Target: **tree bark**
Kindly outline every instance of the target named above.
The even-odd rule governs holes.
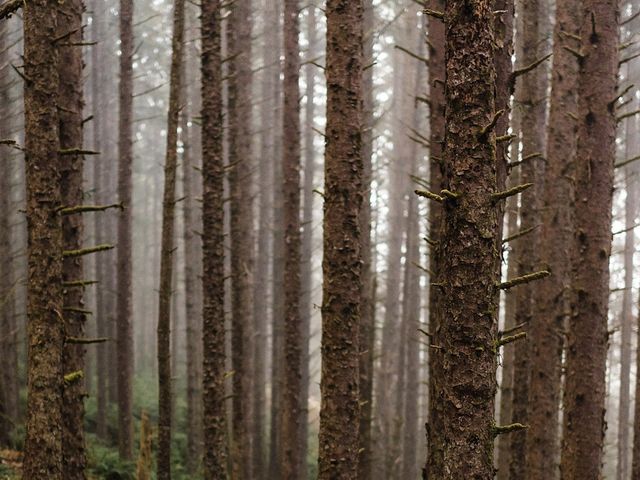
[[[250,419],[248,409],[250,403],[246,401],[250,391],[250,369],[251,361],[250,336],[253,274],[254,267],[253,248],[252,182],[251,147],[251,84],[252,80],[251,61],[251,0],[239,0],[231,5],[227,32],[230,58],[228,75],[230,79],[228,90],[229,130],[229,171],[231,227],[231,259],[232,297],[231,301],[232,321],[233,412],[232,417],[232,455],[234,476],[247,479],[250,462],[250,449],[247,425]]]
[[[223,178],[224,174],[223,155],[222,77],[221,66],[221,16],[219,0],[203,0],[201,4],[202,70],[202,119],[203,227],[203,284],[208,287],[204,289],[203,306],[203,398],[204,420],[204,472],[206,478],[225,479],[227,474],[225,391],[224,387],[225,373],[224,278],[224,227]]]
[[[567,48],[579,48],[578,41],[570,36],[580,35],[577,14],[579,4],[574,0],[559,0],[556,4],[556,20],[554,36],[552,81],[546,161],[545,184],[545,193],[542,197],[540,255],[544,269],[553,273],[550,277],[541,281],[534,290],[533,315],[528,331],[531,348],[531,379],[529,397],[529,426],[526,462],[527,478],[543,480],[557,478],[557,462],[562,350],[562,334],[566,321],[569,304],[571,260],[573,236],[573,184],[576,141],[576,123],[566,112],[576,112],[577,106],[576,94],[578,66],[577,58]]]
[[[497,168],[495,132],[487,128],[496,117],[494,94],[496,75],[493,53],[494,45],[493,2],[483,0],[465,1],[447,1],[444,13],[446,27],[446,128],[444,148],[445,182],[441,229],[437,250],[440,266],[439,277],[433,280],[439,284],[436,327],[432,330],[432,392],[441,392],[431,396],[429,434],[429,456],[424,478],[465,478],[492,479],[494,474],[492,454],[495,429],[493,418],[497,362],[496,353],[500,238],[497,209],[492,195],[497,189],[496,172]]]
[[[169,108],[167,123],[167,137],[162,220],[159,298],[157,332],[157,347],[159,380],[158,401],[159,410],[158,427],[157,476],[159,480],[171,480],[172,399],[173,395],[171,353],[171,323],[174,258],[174,241],[175,221],[178,130],[180,119],[183,63],[184,14],[185,0],[174,0],[174,13],[170,78]]]
[[[363,199],[362,122],[362,44],[363,6],[361,0],[328,0],[326,5],[327,37],[326,75],[327,81],[327,116],[325,162],[324,246],[323,275],[321,403],[319,445],[319,480],[355,479],[357,474],[359,412],[359,327],[361,307],[362,283],[361,271],[362,263],[360,221],[360,212]]]
[[[73,44],[82,42],[82,18],[84,7],[82,0],[72,0],[58,6],[58,19],[66,19],[58,24],[57,36],[66,36],[66,45],[62,44],[60,51],[58,103],[60,148],[64,150],[81,148],[83,144],[83,66],[82,48]],[[64,383],[62,415],[63,419],[63,466],[65,477],[71,480],[84,480],[87,463],[84,445],[84,408],[85,386],[82,380]],[[83,204],[83,167],[84,157],[80,155],[60,155],[60,165],[62,202],[67,208]],[[81,338],[85,337],[84,288],[63,288],[64,301],[65,337]],[[82,214],[64,215],[62,222],[64,250],[77,250],[82,248],[84,228]],[[80,371],[85,377],[85,346],[66,343],[63,350],[63,375],[69,375]],[[70,257],[63,260],[63,282],[84,280],[83,257]]]
[[[572,311],[567,343],[566,366],[566,380],[563,403],[564,411],[564,435],[561,459],[562,478],[600,478],[605,425],[604,421],[605,381],[608,336],[607,325],[609,287],[609,259],[611,248],[611,214],[615,149],[616,120],[613,100],[616,95],[618,64],[618,9],[616,0],[585,0],[580,15],[581,54],[578,84],[578,138],[576,158],[576,196],[574,250],[572,282],[573,286]]]
[[[301,450],[300,441],[307,441],[299,436],[300,424],[305,421],[301,395],[301,376],[302,348],[301,314],[299,300],[301,291],[300,276],[301,246],[300,223],[300,127],[299,48],[298,44],[299,30],[299,8],[297,0],[285,0],[284,7],[284,95],[283,128],[286,133],[283,140],[283,157],[282,161],[285,234],[285,281],[284,285],[285,305],[285,376],[283,414],[283,479],[299,480],[301,465],[300,458]]]
[[[118,198],[124,209],[118,218],[117,281],[117,305],[118,313],[116,321],[117,343],[118,442],[120,458],[131,461],[133,453],[132,396],[133,350],[132,301],[132,172],[133,161],[132,138],[133,96],[133,0],[120,0],[120,59],[118,161]]]
[[[61,216],[57,213],[62,204],[59,164],[59,121],[57,103],[59,80],[58,72],[59,58],[58,46],[51,42],[58,32],[58,2],[53,0],[35,0],[24,5],[24,76],[28,79],[24,91],[28,250],[28,301],[27,305],[28,361],[28,390],[26,432],[24,451],[23,478],[27,480],[46,479],[63,480],[62,449],[63,418],[62,411],[64,382],[62,363],[64,331],[62,280],[62,259],[63,245]]]

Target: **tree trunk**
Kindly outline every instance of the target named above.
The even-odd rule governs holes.
[[[228,94],[229,126],[229,171],[231,226],[231,261],[232,295],[231,303],[232,317],[232,361],[233,373],[232,456],[234,477],[247,479],[250,462],[250,449],[247,425],[250,419],[248,409],[250,403],[246,401],[250,391],[250,373],[251,357],[250,340],[253,270],[253,242],[251,141],[251,84],[252,78],[251,63],[251,0],[239,0],[231,5],[227,34],[229,49],[229,81]]]
[[[301,422],[305,421],[301,395],[301,372],[302,350],[301,314],[299,301],[301,289],[300,280],[300,249],[301,245],[300,226],[300,129],[299,48],[298,44],[299,30],[299,8],[297,0],[284,0],[284,50],[285,54],[284,75],[284,95],[283,128],[286,133],[283,140],[283,157],[282,161],[285,234],[285,281],[284,285],[285,305],[285,363],[286,361],[283,412],[283,479],[299,480],[301,467],[300,456],[301,450],[299,432]]]
[[[264,23],[262,53],[263,64],[267,67],[263,68],[260,94],[262,99],[260,122],[262,126],[260,135],[259,180],[258,196],[259,202],[259,217],[254,294],[254,322],[255,340],[254,345],[253,402],[253,431],[252,436],[253,478],[259,479],[266,478],[265,455],[265,436],[267,359],[268,327],[270,319],[269,312],[269,295],[265,290],[265,285],[269,285],[270,277],[270,252],[272,240],[272,228],[273,190],[273,165],[274,137],[277,133],[277,127],[266,128],[274,114],[275,74],[279,79],[280,69],[276,63],[279,56],[278,35],[278,17],[273,18],[270,0],[265,0],[262,10],[266,17]]]
[[[328,0],[326,5],[327,37],[326,75],[327,81],[327,115],[325,161],[324,246],[323,275],[321,403],[319,445],[319,480],[355,479],[357,474],[359,415],[360,411],[358,385],[359,347],[358,343],[362,293],[360,212],[363,199],[362,124],[362,46],[363,6],[361,0]]]
[[[117,335],[117,368],[118,422],[119,454],[122,459],[131,460],[133,455],[132,396],[133,352],[132,297],[132,171],[133,161],[132,138],[133,96],[133,0],[120,0],[120,60],[118,162],[118,197],[124,208],[118,219],[117,266],[117,307],[118,311],[116,323]]]
[[[24,4],[24,76],[29,80],[25,85],[24,94],[28,248],[28,395],[23,474],[25,480],[47,479],[63,480],[62,449],[62,426],[63,382],[62,353],[64,341],[64,328],[62,282],[63,239],[61,217],[58,213],[62,203],[59,163],[59,120],[57,107],[59,54],[57,45],[51,43],[51,39],[56,37],[58,21],[58,2],[53,0],[36,0]]]
[[[495,134],[490,127],[497,117],[494,102],[496,74],[493,56],[494,28],[493,2],[483,0],[447,1],[444,16],[446,23],[446,130],[444,148],[445,161],[442,220],[437,252],[439,259],[438,295],[436,328],[431,327],[433,338],[431,381],[433,385],[431,398],[431,413],[429,428],[429,458],[424,478],[466,478],[493,479],[493,442],[496,431],[493,419],[497,361],[495,349],[498,340],[497,325],[500,238],[496,202],[492,196],[497,188],[496,173],[497,167]]]
[[[69,46],[60,48],[59,81],[58,99],[60,148],[66,150],[83,148],[83,67],[82,48],[72,44],[82,42],[82,17],[84,6],[80,0],[72,0],[58,6],[58,19],[66,19],[58,25],[58,36],[68,35]],[[63,393],[63,466],[65,478],[76,480],[85,478],[86,458],[84,447],[84,408],[85,386],[82,380],[65,383]],[[83,202],[83,155],[60,155],[61,192],[63,205],[69,207],[80,206]],[[65,337],[84,338],[86,315],[84,311],[83,287],[63,288],[64,299],[63,314],[65,321]],[[78,250],[82,248],[84,226],[81,214],[62,216],[63,250]],[[78,371],[85,375],[85,349],[83,345],[66,343],[63,352],[63,374],[71,375]],[[82,256],[63,258],[63,282],[80,281],[84,279]]]
[[[561,462],[562,478],[600,478],[605,425],[604,421],[605,381],[608,336],[607,323],[609,288],[609,259],[611,248],[611,214],[615,149],[616,118],[613,100],[616,94],[618,59],[617,1],[613,0],[584,0],[580,16],[581,54],[578,85],[578,138],[576,158],[576,182],[575,239],[572,284],[574,290],[571,319],[567,342],[566,367],[566,380],[563,403],[564,411],[564,433]]]
[[[222,76],[221,69],[221,16],[219,0],[202,0],[201,6],[202,64],[202,119],[203,227],[203,284],[208,287],[204,289],[203,306],[203,387],[204,429],[204,478],[221,479],[227,478],[225,391],[224,387],[225,371],[224,278],[224,228],[223,177],[224,173],[223,156]]]
[[[372,65],[363,70],[362,88],[363,100],[362,143],[364,196],[360,216],[363,291],[361,297],[361,312],[359,342],[360,356],[359,365],[360,419],[359,434],[360,454],[358,460],[358,478],[365,480],[370,479],[372,474],[372,446],[373,376],[375,329],[374,281],[373,281],[371,236],[372,226],[371,197],[374,115],[374,87],[373,82],[374,64],[374,36],[375,14],[372,0],[363,0],[363,65]]]
[[[180,119],[183,64],[184,12],[185,0],[175,0],[174,11],[170,81],[169,107],[167,125],[167,138],[162,219],[162,235],[157,334],[157,346],[159,381],[158,400],[159,410],[158,429],[157,474],[158,480],[171,480],[172,389],[171,336],[171,312],[172,300],[176,189],[178,129]]]
[[[577,12],[579,4],[574,0],[559,0],[556,4],[556,16],[552,82],[545,178],[545,194],[542,198],[540,257],[545,269],[553,273],[550,277],[541,281],[534,291],[533,314],[528,334],[531,347],[531,380],[529,396],[529,424],[527,452],[527,478],[543,480],[557,478],[558,429],[561,380],[562,334],[567,316],[570,287],[571,256],[573,237],[573,188],[576,128],[576,122],[566,113],[576,111],[577,104],[576,97],[578,63],[576,57],[566,48],[578,48],[578,43],[571,35],[579,35]]]

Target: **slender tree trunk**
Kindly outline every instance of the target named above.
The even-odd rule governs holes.
[[[605,378],[608,339],[607,324],[609,285],[609,259],[611,248],[611,214],[615,149],[616,119],[612,101],[616,94],[618,66],[617,2],[613,0],[585,0],[580,15],[581,54],[578,85],[578,140],[576,158],[575,244],[574,248],[572,313],[567,342],[566,379],[563,404],[564,410],[564,436],[562,448],[561,469],[563,479],[600,477],[605,426],[604,422]]]
[[[319,480],[355,479],[357,474],[359,415],[360,411],[358,385],[359,347],[358,343],[362,293],[360,212],[363,199],[362,124],[362,48],[363,6],[361,0],[328,0],[326,5],[327,27],[327,50],[326,67],[327,89],[327,119],[325,161],[324,248],[323,269],[324,279],[322,317],[322,362],[319,449]]]
[[[302,320],[302,364],[301,368],[302,384],[301,388],[302,410],[299,439],[301,446],[300,460],[301,464],[300,480],[306,480],[308,476],[307,458],[308,454],[309,418],[308,412],[310,377],[310,362],[309,345],[311,320],[313,316],[312,291],[313,243],[314,237],[313,233],[314,179],[316,168],[314,140],[314,122],[315,106],[314,102],[315,78],[315,66],[310,63],[305,68],[305,82],[306,86],[305,99],[304,154],[303,217],[303,222],[301,266],[301,295],[300,304]],[[307,32],[308,44],[307,57],[310,61],[315,58],[318,49],[316,8],[310,5],[307,18]]]
[[[439,284],[436,329],[433,333],[432,372],[433,392],[441,392],[431,397],[432,414],[429,429],[429,458],[424,478],[466,478],[493,479],[493,442],[496,432],[493,419],[497,361],[495,347],[497,340],[497,324],[500,238],[498,220],[498,209],[492,196],[496,191],[496,134],[489,128],[497,117],[494,101],[496,74],[493,58],[494,26],[493,2],[483,0],[465,1],[447,1],[444,16],[446,23],[446,130],[444,148],[446,190],[443,190],[443,215],[437,253],[441,256],[439,277],[434,280]]]
[[[274,112],[274,74],[279,75],[279,69],[273,56],[278,54],[279,50],[273,42],[273,36],[277,37],[278,21],[268,14],[272,4],[267,0],[263,4],[263,13],[266,17],[264,22],[262,56],[264,66],[261,90],[262,101],[260,123],[262,127],[260,135],[260,157],[258,170],[260,182],[258,191],[259,207],[259,220],[254,293],[254,328],[255,332],[253,388],[253,432],[252,436],[253,478],[259,479],[266,478],[265,465],[265,436],[267,357],[267,343],[269,318],[269,296],[265,291],[265,285],[269,285],[270,255],[272,235],[273,183],[273,155],[275,127],[270,122]]]
[[[132,396],[133,348],[132,302],[132,169],[133,162],[132,139],[133,96],[133,0],[120,0],[120,63],[118,156],[118,197],[124,208],[118,219],[117,298],[118,313],[116,322],[117,334],[117,375],[119,451],[121,458],[131,460],[133,453]]]
[[[561,381],[562,333],[567,318],[573,235],[573,187],[576,128],[576,123],[566,112],[576,112],[577,104],[576,96],[578,64],[577,58],[567,49],[580,47],[574,37],[579,34],[577,13],[579,4],[576,0],[558,0],[556,4],[556,20],[554,38],[552,82],[545,178],[545,194],[542,198],[541,219],[542,223],[540,253],[544,268],[553,274],[534,289],[533,315],[528,333],[531,347],[531,380],[529,396],[529,425],[526,463],[528,478],[542,480],[557,478],[558,429]]]
[[[299,300],[301,291],[300,278],[300,249],[301,245],[300,226],[300,129],[299,48],[298,44],[299,30],[299,8],[297,0],[284,0],[284,50],[285,54],[284,75],[284,95],[283,128],[286,133],[283,140],[283,185],[285,236],[285,281],[284,285],[285,305],[285,376],[283,414],[283,479],[299,480],[301,466],[300,457],[301,450],[299,432],[301,422],[305,421],[302,407],[301,388],[301,372],[302,350],[301,314]]]
[[[68,46],[63,46],[60,50],[58,103],[60,148],[64,150],[81,149],[83,144],[83,67],[82,48],[74,45],[82,42],[82,17],[84,6],[81,0],[72,0],[58,6],[58,19],[66,19],[58,25],[58,36],[68,35]],[[63,394],[63,467],[65,478],[72,480],[85,479],[86,459],[84,448],[84,406],[85,386],[82,380],[65,382]],[[69,207],[83,205],[83,155],[60,155],[61,192],[63,205]],[[84,311],[83,287],[70,287],[63,290],[64,298],[63,314],[65,322],[65,337],[70,338],[84,338],[86,315]],[[63,216],[63,250],[80,250],[82,246],[84,228],[81,214]],[[80,344],[65,343],[63,354],[63,373],[68,376],[80,372],[84,377],[85,347]],[[72,282],[84,280],[82,256],[63,258],[63,282]]]
[[[157,346],[159,381],[158,399],[159,405],[157,462],[157,475],[159,480],[171,480],[172,390],[171,337],[171,309],[172,301],[173,269],[176,193],[176,184],[178,131],[181,107],[180,103],[182,87],[184,20],[184,10],[185,0],[176,0],[174,4],[174,12],[170,82],[169,107],[167,125],[167,142],[164,172],[164,193],[162,217],[162,235],[157,334]]]
[[[247,399],[250,389],[250,337],[253,271],[253,230],[251,180],[252,176],[250,131],[251,113],[251,0],[239,0],[231,5],[227,34],[229,43],[229,74],[230,79],[228,92],[229,128],[229,172],[231,225],[232,329],[233,404],[232,429],[232,451],[234,478],[247,478],[250,454],[247,424],[249,420]]]
[[[91,84],[93,123],[93,151],[100,151],[103,144],[103,117],[102,113],[105,106],[104,94],[105,86],[100,73],[101,61],[103,59],[102,40],[104,33],[101,2],[94,0],[92,7],[92,33],[94,40],[99,42],[91,48]],[[97,427],[96,432],[99,438],[107,439],[108,364],[107,359],[107,351],[109,345],[96,345],[96,375]],[[106,307],[106,287],[105,283],[106,261],[103,255],[96,257],[95,280],[101,282],[96,289],[95,306],[95,314],[97,325],[96,332],[98,338],[108,338],[108,311]],[[93,187],[95,191],[95,199],[97,204],[105,204],[107,191],[105,177],[106,169],[104,164],[107,158],[106,151],[95,162],[93,173]],[[97,244],[101,242],[103,238],[108,217],[103,217],[94,221],[94,238]]]
[[[63,242],[61,217],[58,213],[62,203],[59,163],[59,120],[57,107],[59,54],[57,45],[51,43],[51,39],[56,37],[58,22],[58,2],[53,0],[35,0],[24,5],[24,75],[28,80],[24,89],[28,249],[28,326],[28,397],[23,472],[24,480],[63,480],[62,449],[62,427],[63,382],[62,353],[64,341],[64,327],[62,281]]]
[[[226,423],[224,378],[225,374],[224,275],[224,225],[223,182],[224,168],[223,161],[221,43],[221,16],[219,0],[202,0],[201,5],[202,57],[202,129],[206,133],[202,135],[203,187],[203,284],[208,287],[204,289],[203,322],[203,397],[204,419],[204,478],[221,479],[227,478]]]
[[[201,354],[201,334],[198,324],[201,317],[201,308],[199,294],[199,270],[197,266],[199,258],[199,246],[195,231],[200,230],[197,226],[195,179],[194,181],[195,154],[193,129],[190,125],[193,104],[189,104],[192,96],[192,90],[186,74],[193,71],[195,66],[191,46],[185,46],[185,60],[183,64],[183,107],[181,119],[183,152],[182,156],[183,188],[183,240],[185,248],[184,276],[185,280],[185,299],[187,375],[187,423],[188,429],[187,464],[188,470],[192,473],[197,471],[202,453],[202,427]],[[188,6],[187,5],[186,25],[187,31],[195,35],[190,19],[195,16]]]
[[[357,477],[366,480],[372,476],[372,446],[373,378],[375,326],[374,284],[372,270],[371,234],[372,228],[371,195],[374,117],[374,87],[373,82],[374,64],[374,34],[375,14],[372,0],[363,0],[363,65],[372,65],[363,70],[362,89],[363,98],[362,143],[364,197],[360,215],[362,269],[362,279],[363,289],[361,300],[359,347],[360,351],[359,370],[360,413],[358,473]]]

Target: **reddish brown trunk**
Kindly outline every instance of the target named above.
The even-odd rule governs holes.
[[[542,199],[540,257],[545,269],[553,272],[551,276],[537,284],[534,293],[534,308],[531,324],[528,330],[531,348],[531,380],[529,396],[529,424],[527,452],[527,478],[534,480],[554,479],[557,475],[558,430],[561,377],[562,335],[568,310],[570,262],[573,238],[573,187],[576,127],[576,122],[566,113],[576,111],[576,96],[578,63],[576,57],[566,48],[578,48],[578,43],[571,35],[579,35],[577,13],[579,3],[573,0],[559,0],[556,4],[556,17],[551,96],[545,178],[545,194]]]
[[[203,387],[204,431],[204,473],[206,478],[223,479],[227,477],[226,452],[226,415],[224,402],[225,356],[224,293],[224,223],[223,182],[224,168],[223,164],[222,99],[220,0],[202,0],[201,5],[202,60],[202,123],[203,133],[202,137],[203,209],[203,284],[208,287],[204,289],[203,306]]]
[[[327,50],[326,67],[327,89],[327,118],[325,155],[323,292],[322,321],[322,362],[319,449],[319,479],[324,480],[355,479],[357,474],[358,448],[359,401],[358,382],[359,347],[358,342],[362,287],[361,269],[362,265],[360,221],[360,212],[363,199],[362,170],[362,41],[363,9],[361,0],[328,0],[326,5],[327,27]]]
[[[607,324],[609,285],[609,259],[611,248],[611,214],[615,149],[616,118],[613,100],[616,94],[618,59],[617,1],[613,0],[584,0],[580,16],[581,55],[578,84],[578,138],[576,158],[576,185],[575,236],[572,283],[573,288],[572,313],[567,341],[566,368],[566,380],[563,403],[564,411],[564,436],[562,448],[561,470],[563,479],[600,478],[605,425],[604,421],[605,379],[607,352]]]
[[[63,401],[63,383],[62,354],[64,339],[64,327],[62,281],[63,242],[61,217],[58,213],[62,203],[59,163],[59,121],[57,105],[59,52],[57,47],[50,41],[57,36],[58,2],[53,0],[35,0],[24,5],[24,75],[28,80],[24,90],[28,252],[28,301],[27,305],[28,363],[28,391],[26,433],[24,452],[23,477],[27,480],[45,479],[63,480],[62,449],[63,418],[61,413]]]
[[[233,436],[232,447],[233,473],[238,478],[247,478],[250,461],[250,452],[247,425],[249,419],[248,408],[251,404],[245,400],[249,397],[251,353],[250,340],[253,270],[253,228],[251,186],[252,173],[250,132],[251,116],[251,0],[239,0],[232,4],[227,31],[230,61],[228,74],[230,78],[228,93],[229,127],[229,163],[231,167],[229,174],[230,196],[230,221],[232,293],[231,297],[232,325],[233,408],[232,427]]]
[[[496,135],[489,127],[495,118],[494,94],[496,74],[493,58],[494,41],[493,2],[484,0],[466,1],[447,1],[444,14],[446,26],[446,130],[444,148],[445,161],[442,220],[439,241],[436,249],[440,270],[434,281],[439,285],[435,329],[432,325],[431,413],[429,428],[429,458],[424,478],[466,478],[493,479],[493,440],[496,433],[493,417],[497,363],[496,352],[500,238],[496,202],[492,196],[496,191]]]
[[[299,480],[301,467],[300,456],[301,450],[299,432],[301,422],[306,421],[301,402],[301,371],[302,351],[301,320],[299,300],[300,294],[300,249],[301,245],[300,226],[300,125],[299,52],[298,39],[299,35],[298,0],[285,0],[284,9],[284,49],[285,53],[284,76],[284,95],[283,128],[286,133],[283,140],[283,185],[285,236],[285,281],[284,285],[285,305],[285,362],[283,416],[283,479]]]
[[[174,12],[170,82],[169,107],[167,125],[167,136],[166,157],[164,171],[164,195],[163,202],[159,297],[157,335],[157,345],[159,384],[158,396],[159,406],[157,464],[157,476],[159,480],[170,480],[171,476],[172,393],[171,316],[174,257],[174,245],[176,190],[176,183],[178,130],[181,106],[183,41],[184,33],[184,0],[176,0],[174,4]]]
[[[64,150],[81,149],[83,142],[83,70],[82,47],[72,45],[82,43],[82,25],[83,3],[78,0],[72,0],[59,6],[58,17],[66,20],[58,25],[58,36],[71,34],[67,40],[68,44],[60,49],[59,83],[58,98],[60,148]],[[84,447],[84,408],[85,386],[82,380],[66,382],[63,394],[63,466],[65,478],[76,480],[85,478],[86,458]],[[65,207],[81,206],[83,202],[83,155],[60,155],[60,165],[62,202]],[[83,338],[85,334],[85,321],[83,287],[64,288],[64,304],[65,334],[67,338]],[[63,216],[63,250],[79,250],[82,245],[84,228],[81,214]],[[66,343],[63,352],[63,374],[68,375],[85,370],[85,349],[84,345]],[[82,256],[65,258],[63,262],[63,282],[75,282],[84,280]]]
[[[118,169],[118,198],[124,208],[118,219],[117,266],[117,307],[118,313],[116,319],[117,341],[117,384],[118,406],[118,439],[120,457],[131,461],[133,453],[132,396],[133,350],[132,301],[132,166],[133,162],[132,141],[133,95],[133,0],[120,0],[120,75],[119,98]]]

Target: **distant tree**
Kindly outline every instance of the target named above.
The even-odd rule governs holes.
[[[579,34],[578,2],[571,0],[559,0],[556,4],[556,21],[554,35],[552,80],[548,126],[548,143],[546,151],[545,192],[541,199],[540,259],[544,268],[552,272],[551,276],[537,284],[533,294],[533,313],[530,325],[527,330],[531,347],[531,377],[528,406],[529,424],[526,466],[528,478],[535,479],[555,478],[557,472],[560,394],[561,382],[562,333],[566,325],[570,290],[571,255],[573,243],[573,185],[576,139],[576,121],[566,113],[577,110],[577,83],[578,59],[566,48],[575,48],[580,45],[576,38]]]
[[[616,118],[613,101],[616,96],[618,65],[618,9],[616,0],[584,0],[582,8],[579,12],[580,34],[578,90],[578,138],[576,158],[576,194],[572,284],[573,292],[570,325],[567,340],[565,389],[563,403],[564,432],[561,460],[561,472],[564,479],[600,477],[605,426],[605,379],[608,339],[607,325],[609,290],[609,260],[611,249],[611,215],[615,150]]]
[[[117,379],[118,413],[118,439],[120,457],[131,461],[133,453],[132,398],[133,349],[132,300],[132,172],[133,162],[132,139],[133,104],[133,57],[134,53],[133,22],[133,0],[120,0],[119,20],[120,24],[120,70],[118,136],[118,198],[124,208],[118,219],[117,244],[117,318],[116,322],[117,336]]]
[[[356,478],[359,445],[358,438],[359,415],[360,411],[358,385],[359,348],[358,344],[362,289],[361,269],[362,265],[360,215],[363,200],[362,123],[362,44],[363,6],[361,0],[328,0],[326,5],[327,31],[326,77],[327,81],[327,114],[325,155],[323,292],[322,315],[322,359],[319,449],[319,476],[320,480]]]
[[[174,5],[174,18],[173,25],[169,104],[167,132],[163,207],[162,214],[162,232],[158,319],[157,327],[159,388],[158,393],[159,412],[158,427],[157,472],[158,479],[167,480],[171,479],[172,396],[171,333],[171,314],[173,282],[174,245],[176,191],[176,178],[178,151],[178,130],[180,118],[183,64],[184,26],[185,21],[184,16],[185,0],[175,0]]]

